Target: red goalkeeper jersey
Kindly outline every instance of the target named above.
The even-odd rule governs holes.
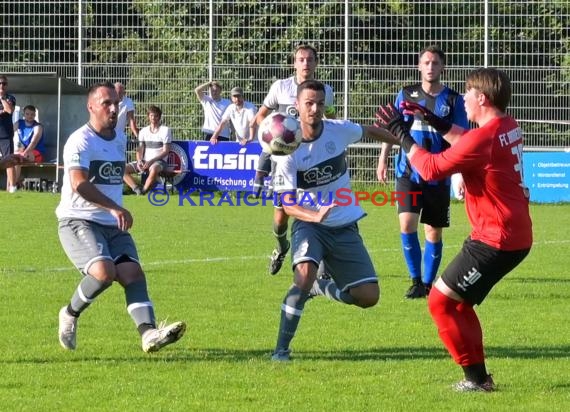
[[[465,206],[472,227],[471,238],[498,249],[508,251],[530,248],[532,244],[532,224],[529,212],[528,190],[524,187],[522,162],[523,148],[522,132],[516,121],[508,116],[492,119],[480,128],[469,130],[448,149],[438,154],[432,154],[421,148],[411,157],[410,162],[425,180],[439,180],[456,172],[462,172],[465,184]]]

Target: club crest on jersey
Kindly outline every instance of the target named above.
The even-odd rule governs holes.
[[[286,108],[286,113],[294,117],[298,117],[298,112],[297,108],[293,105],[291,105]]]
[[[442,105],[440,108],[440,117],[445,117],[449,115],[451,110],[449,106],[447,105]]]
[[[334,142],[332,141],[330,141],[326,143],[325,148],[327,152],[327,153],[331,154],[335,153],[336,149],[336,146]]]

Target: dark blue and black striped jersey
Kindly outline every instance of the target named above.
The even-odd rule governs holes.
[[[463,97],[458,93],[446,86],[443,89],[436,97],[425,93],[420,83],[405,87],[399,92],[394,105],[400,110],[400,104],[403,100],[417,103],[425,107],[440,117],[444,118],[450,122],[466,129],[470,128],[465,110]],[[410,133],[416,143],[432,153],[438,153],[446,149],[449,145],[438,132],[425,122],[418,118],[415,119],[405,115],[403,119],[410,124]],[[396,177],[407,177],[414,182],[419,183],[423,181],[417,171],[410,164],[405,154],[401,149],[397,156],[395,165]],[[448,177],[443,183],[449,185],[451,180]],[[438,184],[442,183],[437,181],[430,181],[429,184]]]

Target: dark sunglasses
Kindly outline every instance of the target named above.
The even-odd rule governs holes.
[[[5,82],[0,82],[0,85],[3,85],[5,86],[9,83]]]

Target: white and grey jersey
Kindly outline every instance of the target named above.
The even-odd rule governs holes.
[[[145,144],[144,160],[150,160],[161,154],[164,145],[172,143],[172,137],[170,128],[161,124],[158,129],[154,133],[149,125],[141,129],[139,133],[139,142],[144,142]],[[166,160],[168,154],[165,154],[161,160]]]
[[[346,161],[346,150],[347,146],[360,140],[363,134],[362,128],[359,124],[344,120],[323,120],[323,129],[321,135],[311,142],[303,142],[297,150],[288,156],[272,156],[276,163],[276,169],[274,179],[274,190],[279,193],[290,192],[295,192],[297,197],[296,204],[311,210],[319,210],[322,206],[335,202],[338,206],[333,208],[322,224],[331,227],[342,227],[356,221],[365,216],[365,212],[357,203],[351,188],[349,172]]]
[[[99,135],[86,124],[71,134],[64,147],[63,155],[64,163],[64,172],[60,203],[56,209],[56,214],[59,220],[72,218],[93,221],[105,225],[116,225],[116,220],[109,211],[91,203],[72,190],[69,174],[70,170],[79,169],[87,171],[89,181],[95,185],[97,189],[121,207],[123,194],[123,178],[125,166],[126,137],[124,133],[117,133],[114,138],[108,139]]]
[[[271,86],[269,91],[262,104],[269,109],[282,113],[285,113],[297,117],[298,116],[298,112],[295,106],[298,85],[294,76],[288,78],[275,81]],[[325,113],[331,113],[331,107],[334,114],[334,93],[332,87],[325,83]]]

